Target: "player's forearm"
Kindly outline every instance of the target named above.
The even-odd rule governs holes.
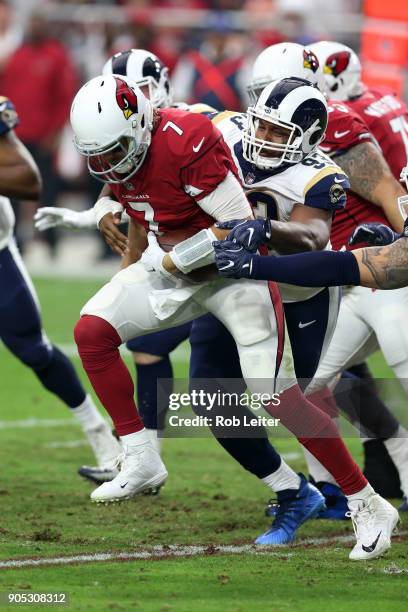
[[[163,259],[163,266],[166,271],[172,274],[176,274],[182,271],[177,267],[172,258],[170,254],[166,254]],[[228,234],[230,230],[224,230],[217,227],[214,225],[209,228],[213,233],[218,240],[223,240]],[[204,265],[209,265],[206,261]],[[200,267],[198,264],[196,267]]]
[[[271,221],[271,239],[268,246],[282,254],[287,254],[321,250],[325,247],[329,239],[329,232],[326,223],[320,220],[316,220],[308,224],[293,222],[288,222],[284,223],[276,221]]]
[[[382,247],[369,247],[352,251],[358,263],[360,273],[361,285],[372,288],[387,289],[394,289],[403,287],[408,285],[408,238],[401,238],[389,245]]]
[[[384,176],[377,186],[372,195],[372,202],[376,204],[382,208],[391,228],[397,232],[402,232],[404,220],[402,217],[398,203],[398,198],[407,195],[401,184],[391,175],[388,176]]]
[[[147,247],[147,239],[146,232],[143,227],[132,219],[129,221],[128,230],[128,234],[129,246],[127,251],[122,258],[121,265],[121,269],[125,268],[132,264],[137,262],[141,257],[144,251]]]
[[[315,287],[345,285],[356,285],[360,284],[359,266],[352,252],[321,251],[310,253],[301,253],[283,256],[254,256],[252,264],[251,278],[259,280],[270,280],[308,287]]]
[[[23,161],[21,163],[17,163],[12,166],[0,166],[0,192],[4,197],[18,198],[30,200],[38,200],[41,192],[41,181],[39,176],[35,169]]]

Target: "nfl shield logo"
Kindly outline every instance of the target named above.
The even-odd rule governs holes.
[[[247,174],[244,180],[245,184],[249,185],[254,183],[255,179],[255,175],[251,172]]]

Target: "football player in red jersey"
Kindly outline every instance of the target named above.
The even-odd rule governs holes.
[[[382,86],[369,87],[362,82],[362,70],[359,58],[352,49],[340,43],[328,41],[321,41],[311,46],[323,67],[324,76],[329,98],[333,101],[343,102],[360,116],[364,121],[380,146],[384,156],[395,178],[400,179],[401,170],[408,164],[408,110],[405,102],[390,89]]]
[[[208,118],[173,109],[154,111],[133,81],[113,75],[94,78],[79,91],[72,104],[71,119],[77,148],[87,159],[90,173],[108,183],[118,200],[100,203],[98,216],[124,208],[131,218],[128,242],[123,241],[124,268],[85,305],[75,329],[75,337],[84,367],[101,401],[112,417],[125,449],[121,472],[112,482],[103,484],[90,497],[95,501],[111,501],[129,498],[146,488],[163,483],[167,476],[166,469],[145,433],[133,399],[133,384],[117,350],[122,342],[157,329],[174,326],[210,311],[226,325],[236,342],[244,375],[253,391],[273,394],[277,389],[281,391],[279,407],[267,405],[267,410],[298,435],[302,443],[325,464],[342,487],[350,500],[375,498],[375,524],[381,527],[368,551],[360,550],[362,536],[372,533],[365,522],[365,503],[355,511],[361,518],[358,549],[350,558],[358,559],[377,556],[390,547],[389,535],[398,515],[384,510],[385,501],[376,496],[345,447],[329,417],[307,401],[293,381],[283,382],[279,375],[280,351],[282,347],[278,330],[280,301],[274,298],[276,313],[270,308],[272,287],[261,283],[225,281],[221,279],[193,284],[185,275],[214,262],[213,240],[227,234],[217,230],[213,222],[250,218],[252,214],[242,189],[234,174],[232,158],[221,136]],[[141,261],[137,263],[146,241],[138,241],[140,225],[157,232],[188,228],[194,235],[178,244],[166,255],[158,245],[153,232],[149,232],[149,246]]]

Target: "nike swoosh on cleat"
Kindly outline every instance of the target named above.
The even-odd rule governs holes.
[[[120,488],[123,489],[127,486],[128,482],[124,483],[126,484],[120,485]]]
[[[380,536],[382,532],[380,531],[377,537],[374,541],[370,546],[366,546],[362,545],[362,549],[366,552],[369,553],[374,551],[378,542]]]
[[[317,321],[315,320],[305,323],[299,322],[298,326],[299,326],[300,329],[304,328],[311,325]]]

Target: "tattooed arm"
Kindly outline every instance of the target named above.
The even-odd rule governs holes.
[[[394,289],[406,286],[408,285],[408,239],[402,238],[392,244],[382,247],[370,247],[351,251],[357,260],[360,274],[360,285],[368,287],[382,289]]]
[[[363,143],[352,147],[346,153],[334,157],[337,164],[348,174],[352,191],[377,206],[382,208],[392,228],[396,231],[402,231],[403,225],[403,220],[397,204],[397,198],[407,194],[402,186],[393,176],[387,163],[382,154],[373,143]]]

